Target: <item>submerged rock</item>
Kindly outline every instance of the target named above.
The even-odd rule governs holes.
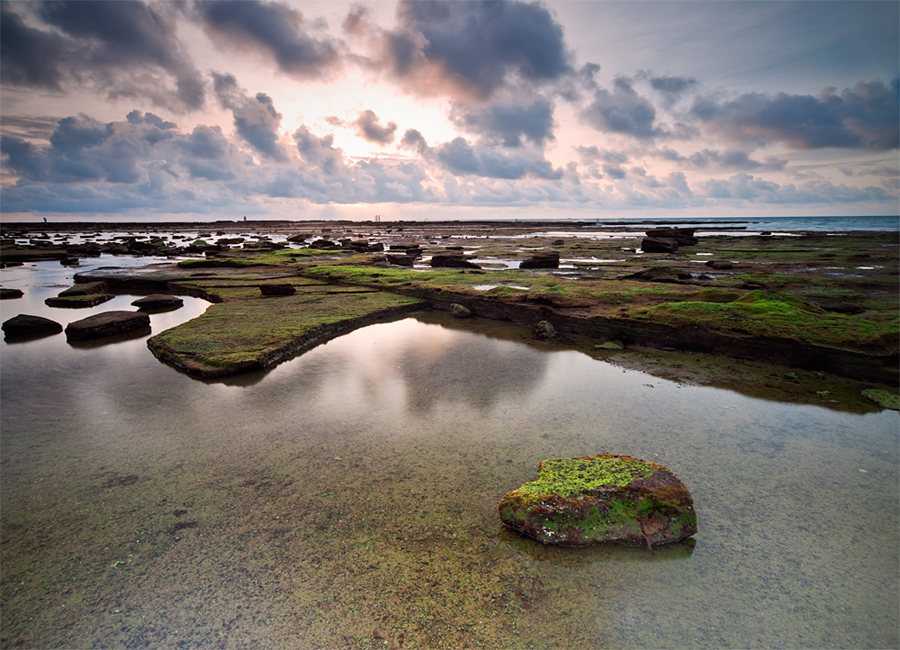
[[[463,305],[456,303],[452,303],[450,306],[450,311],[452,316],[458,318],[467,318],[473,315],[470,309],[469,309]]]
[[[900,395],[885,390],[877,389],[866,389],[861,392],[861,395],[885,409],[900,410]]]
[[[68,339],[81,340],[110,336],[139,328],[150,326],[150,315],[140,312],[118,311],[110,311],[90,316],[84,319],[70,323],[65,330]]]
[[[542,320],[535,323],[532,327],[532,331],[537,338],[548,340],[557,337],[558,333],[555,327],[549,321]]]
[[[601,454],[595,457],[543,460],[539,466],[539,478],[507,494],[498,505],[502,524],[543,542],[567,546],[585,546],[600,542],[615,542],[630,545],[654,545],[673,542],[689,537],[697,532],[697,520],[692,497],[682,482],[668,469],[658,464],[622,455]]]

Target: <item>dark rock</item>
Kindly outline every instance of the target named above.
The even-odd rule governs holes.
[[[81,320],[70,323],[65,329],[67,339],[82,340],[110,336],[138,328],[150,327],[150,317],[147,313],[124,311],[111,311],[93,315]]]
[[[327,239],[318,239],[309,244],[309,248],[318,249],[339,249],[341,248],[340,244],[339,244]]]
[[[0,288],[0,299],[10,299],[21,298],[24,294],[21,290],[17,289],[7,288]]]
[[[731,261],[723,260],[710,260],[705,263],[705,266],[709,267],[715,270],[728,270],[733,269],[734,265]]]
[[[296,288],[291,283],[269,283],[269,284],[258,285],[262,295],[273,296],[281,296],[292,295],[296,293]]]
[[[367,252],[380,252],[384,250],[384,245],[380,242],[375,242],[377,243],[370,244],[367,249]]]
[[[652,253],[676,253],[678,249],[678,244],[673,240],[658,238],[646,238],[642,240],[641,249],[642,251]]]
[[[467,318],[473,315],[471,311],[466,307],[462,305],[457,303],[450,304],[450,311],[452,316],[458,318]]]
[[[147,310],[166,309],[183,306],[183,299],[178,297],[166,294],[153,294],[133,301],[131,304],[142,310]]]
[[[532,327],[533,332],[536,337],[542,339],[550,339],[555,338],[558,334],[556,329],[549,321],[541,320],[534,324]]]
[[[243,237],[232,237],[230,238],[221,238],[216,241],[216,245],[221,246],[228,246],[232,245],[241,244],[245,241]]]
[[[555,268],[559,268],[559,261],[560,257],[558,252],[552,251],[550,252],[539,252],[527,258],[521,262],[519,268],[524,269]]]
[[[312,236],[307,233],[298,233],[287,237],[288,242],[297,243],[304,242]]]
[[[63,331],[62,325],[49,319],[31,315],[21,314],[2,323],[2,331],[9,337],[19,336],[24,337],[50,334],[54,334]]]
[[[666,238],[693,238],[695,230],[690,228],[664,227],[646,230],[646,236],[653,238],[659,237]]]
[[[415,257],[408,255],[393,255],[389,254],[386,256],[389,263],[393,265],[413,267],[415,261]]]
[[[586,546],[600,541],[649,546],[682,540],[697,532],[697,520],[692,497],[680,479],[663,466],[626,456],[602,454],[595,457],[545,460],[539,464],[539,480],[524,485],[504,497],[499,504],[500,517],[503,524],[547,544],[570,546]]]
[[[623,279],[630,279],[668,283],[679,283],[690,280],[692,277],[690,272],[675,268],[663,266],[656,266],[623,276]]]
[[[820,308],[828,312],[837,313],[848,315],[855,315],[863,312],[864,310],[858,306],[845,303],[816,303]]]
[[[480,269],[480,266],[468,260],[461,254],[454,253],[450,254],[436,254],[431,257],[430,266],[437,268],[467,268]]]

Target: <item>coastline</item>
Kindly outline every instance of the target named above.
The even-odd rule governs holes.
[[[105,280],[120,292],[153,280],[157,289],[210,297],[225,276],[246,287],[239,300],[242,309],[254,304],[251,320],[271,309],[273,301],[251,300],[261,277],[276,272],[297,284],[325,283],[338,295],[344,287],[404,297],[414,305],[446,311],[461,303],[477,316],[529,327],[541,319],[551,322],[561,334],[555,345],[581,345],[580,339],[598,344],[616,341],[631,350],[643,348],[766,364],[813,373],[826,373],[893,387],[898,385],[898,233],[886,231],[767,233],[725,230],[724,220],[692,229],[693,242],[668,253],[651,253],[640,250],[650,228],[633,223],[613,228],[598,223],[548,222],[278,222],[175,224],[134,224],[134,233],[120,235],[129,224],[53,224],[45,238],[42,227],[19,231],[20,224],[3,224],[3,264],[15,259],[70,259],[87,242],[105,239],[118,245],[154,241],[142,252],[173,257],[173,265],[161,274],[80,271],[75,282]],[[269,347],[232,365],[212,354],[198,366],[189,345],[178,336],[203,337],[196,322],[154,336],[148,344],[157,356],[198,376],[212,377],[262,369],[319,340],[323,331],[331,337],[380,315],[376,312],[338,316],[335,322],[303,322]],[[557,268],[519,269],[528,257],[547,252],[560,255]],[[443,255],[460,256],[477,268],[433,268],[428,260]],[[207,332],[233,357],[239,332],[220,330]],[[232,299],[219,294],[216,308],[227,322]],[[396,251],[415,251],[415,264],[397,266]],[[206,246],[191,255],[182,244],[196,234]],[[317,241],[334,241],[333,247],[317,249],[309,245]],[[300,233],[303,241],[291,244],[286,238]],[[299,301],[291,319],[305,313]],[[133,257],[142,254],[140,247],[128,250]],[[330,308],[337,313],[345,308],[335,302]]]

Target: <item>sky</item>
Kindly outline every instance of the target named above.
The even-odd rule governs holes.
[[[0,1],[0,216],[1,220],[188,221],[287,219],[409,220],[658,218],[900,214],[900,81],[900,3],[893,1],[642,0],[321,2],[249,0]]]

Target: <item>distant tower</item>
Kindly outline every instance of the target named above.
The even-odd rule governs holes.
[[[376,223],[380,222],[380,215],[377,215],[376,213],[375,218]]]

